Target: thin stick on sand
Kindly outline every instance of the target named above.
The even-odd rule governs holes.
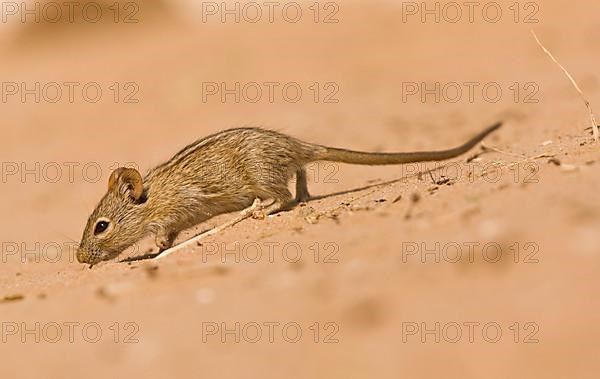
[[[531,32],[537,43],[550,58],[558,65],[568,78],[571,82],[580,95],[588,109],[590,117],[592,124],[593,135],[596,142],[600,139],[600,135],[597,123],[589,101],[587,100],[582,91],[574,79],[571,75],[557,60],[548,49],[545,48],[538,38],[535,32],[532,29]]]

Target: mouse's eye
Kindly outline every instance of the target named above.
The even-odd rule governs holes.
[[[109,224],[107,221],[100,221],[96,223],[94,231],[94,234],[97,235],[103,232],[108,228]]]

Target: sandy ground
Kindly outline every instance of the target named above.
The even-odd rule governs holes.
[[[440,378],[594,378],[598,371],[598,289],[600,207],[597,196],[600,189],[598,144],[592,143],[585,106],[561,71],[545,56],[529,34],[531,27],[577,79],[593,106],[600,107],[598,1],[576,1],[498,2],[503,17],[494,24],[494,7],[484,19],[480,2],[470,23],[468,8],[458,20],[454,9],[440,7],[440,22],[428,15],[423,23],[414,5],[393,1],[320,3],[318,16],[310,3],[300,3],[303,18],[292,24],[277,10],[271,23],[265,8],[262,20],[252,23],[243,13],[239,23],[206,13],[203,23],[201,2],[178,2],[166,7],[151,1],[127,10],[100,22],[3,22],[0,69],[2,73],[2,182],[0,239],[2,243],[0,376],[5,377],[85,377]],[[104,192],[112,168],[127,164],[145,170],[163,161],[194,139],[233,126],[265,126],[317,143],[371,151],[404,151],[452,147],[498,119],[506,125],[484,142],[492,151],[477,149],[445,166],[433,164],[375,168],[321,163],[308,167],[313,201],[265,220],[247,220],[191,249],[161,260],[120,263],[120,259],[150,252],[152,239],[143,240],[116,260],[88,269],[73,257],[88,215]],[[214,83],[225,83],[230,90],[240,83],[240,100],[208,91]],[[185,233],[182,239],[232,217],[224,215]],[[277,82],[271,102],[265,83]],[[77,83],[70,100],[67,83]],[[294,90],[300,88],[303,94],[296,102]],[[99,87],[103,97],[92,102]],[[139,23],[123,23],[127,15]]]

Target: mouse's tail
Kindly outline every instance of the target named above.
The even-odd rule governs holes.
[[[463,154],[471,149],[488,135],[500,127],[503,122],[498,122],[478,134],[462,145],[452,149],[436,151],[409,152],[391,153],[376,153],[364,152],[320,146],[314,155],[314,160],[320,160],[363,165],[387,165],[431,161],[438,161],[445,160],[456,157]]]

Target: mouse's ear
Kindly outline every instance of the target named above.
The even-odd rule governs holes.
[[[133,200],[138,201],[141,197],[143,193],[143,181],[139,172],[135,169],[131,168],[119,167],[113,171],[109,179],[109,183],[108,184],[109,190],[116,190],[124,194],[128,194]]]

